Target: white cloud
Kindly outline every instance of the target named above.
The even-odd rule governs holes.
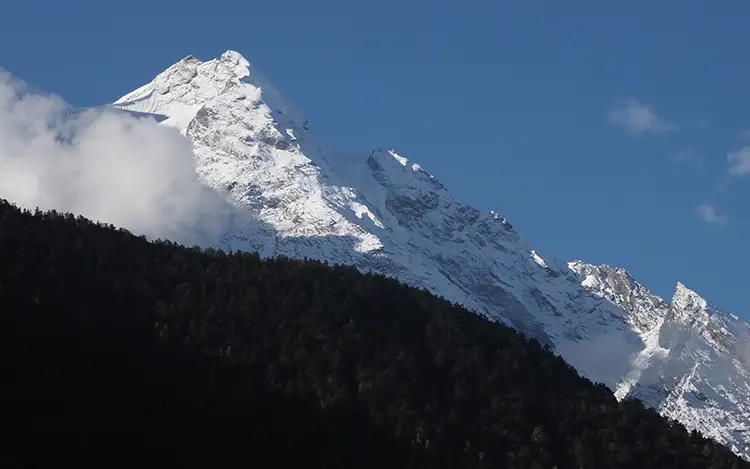
[[[694,125],[693,125],[696,129],[703,130],[707,129],[711,125],[711,121],[709,119],[703,118],[699,118],[694,121]]]
[[[728,224],[729,218],[727,215],[719,215],[713,206],[708,204],[701,204],[696,207],[696,211],[700,219],[707,223],[713,224],[724,225]]]
[[[607,116],[610,121],[623,127],[631,134],[660,133],[676,130],[676,126],[664,120],[657,115],[646,105],[641,103],[634,99],[627,99],[609,112]]]
[[[27,86],[0,69],[0,197],[25,208],[54,209],[83,215],[94,220],[113,224],[153,238],[167,238],[186,243],[206,244],[218,237],[231,210],[223,198],[197,181],[191,146],[176,130],[157,125],[150,119],[140,119],[115,110],[90,110],[73,114],[61,99],[32,92]]]
[[[731,152],[726,156],[730,166],[729,171],[730,175],[737,176],[742,176],[750,174],[750,146],[745,146],[739,150]]]
[[[750,128],[739,131],[737,136],[739,140],[750,140]]]
[[[698,169],[702,169],[704,166],[704,161],[702,156],[696,152],[691,150],[683,150],[676,154],[673,158],[675,162],[687,164],[694,166]]]

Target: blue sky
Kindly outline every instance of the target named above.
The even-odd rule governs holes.
[[[340,147],[364,150],[389,146],[426,167],[464,200],[481,209],[494,209],[505,215],[542,254],[626,267],[644,285],[669,298],[678,279],[734,314],[750,317],[748,260],[750,255],[750,118],[747,89],[750,72],[750,30],[746,24],[750,9],[747,2],[661,1],[602,2],[593,0],[504,2],[467,0],[462,2],[382,0],[378,2],[324,1],[158,1],[10,0],[3,3],[0,26],[0,66],[32,84],[80,106],[110,102],[147,81],[186,54],[209,60],[229,48],[243,52],[309,119],[313,132]]]

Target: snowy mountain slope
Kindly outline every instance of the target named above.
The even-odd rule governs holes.
[[[626,271],[575,263],[571,268],[585,273],[584,288],[606,298],[626,311],[632,319],[633,330],[639,332],[642,340],[642,349],[631,357],[630,370],[613,388],[618,399],[630,396],[639,398],[665,415],[725,444],[738,454],[748,459],[750,447],[750,373],[748,355],[750,344],[750,326],[737,317],[720,311],[693,291],[679,282],[671,302],[667,303],[631,279]]]
[[[240,54],[229,50],[219,58],[203,63],[191,55],[170,67],[151,82],[119,99],[114,106],[124,111],[157,115],[162,124],[177,128],[192,142],[199,178],[234,204],[240,213],[227,222],[226,234],[214,244],[230,249],[257,250],[263,255],[281,254],[339,262],[382,273],[426,289],[513,326],[553,346],[568,361],[591,379],[605,383],[621,398],[633,394],[668,415],[732,447],[739,454],[750,457],[750,435],[742,431],[750,423],[749,328],[742,320],[720,312],[680,284],[671,303],[657,297],[620,269],[575,262],[565,263],[543,258],[523,242],[508,221],[493,212],[483,213],[455,199],[439,181],[415,163],[388,149],[360,155],[343,155],[326,149],[309,131],[306,122]]]

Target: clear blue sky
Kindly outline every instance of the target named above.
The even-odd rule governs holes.
[[[748,262],[750,258],[750,149],[748,90],[750,71],[750,3],[741,1],[711,2],[692,0],[605,2],[600,0],[558,1],[354,1],[347,0],[227,1],[163,1],[5,0],[0,17],[0,66],[40,88],[60,95],[73,105],[105,104],[140,85],[187,54],[208,60],[231,48],[242,52],[309,118],[312,129],[323,139],[355,150],[389,146],[426,167],[461,198],[481,209],[495,209],[509,218],[525,239],[547,255],[627,267],[640,282],[669,298],[678,279],[733,313],[750,317]]]

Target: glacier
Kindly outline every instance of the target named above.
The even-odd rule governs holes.
[[[161,124],[175,128],[192,143],[199,180],[217,192],[235,208],[214,247],[258,252],[263,256],[283,255],[353,265],[363,271],[377,272],[427,290],[534,337],[548,345],[587,378],[607,385],[618,399],[637,397],[664,415],[723,444],[750,460],[750,326],[741,319],[722,311],[682,284],[677,284],[674,296],[669,302],[652,293],[622,269],[555,260],[526,245],[509,221],[494,212],[482,212],[454,198],[448,189],[421,166],[388,148],[359,153],[331,151],[312,134],[306,121],[240,53],[231,50],[208,62],[189,55],[171,66],[148,83],[114,102],[112,107],[140,116],[152,116]]]

